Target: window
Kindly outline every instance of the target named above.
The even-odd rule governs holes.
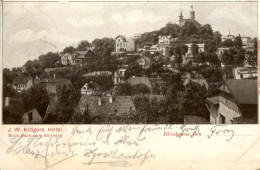
[[[32,112],[30,112],[29,111],[28,116],[29,121],[32,121]]]

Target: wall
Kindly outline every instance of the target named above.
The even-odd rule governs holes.
[[[219,118],[217,123],[220,123],[220,114],[224,116],[226,120],[225,124],[229,124],[233,123],[231,121],[234,117],[238,117],[241,116],[240,111],[237,105],[231,97],[227,97],[227,94],[224,98],[221,94],[219,97],[219,107],[218,118]]]

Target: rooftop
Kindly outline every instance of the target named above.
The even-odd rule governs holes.
[[[213,97],[207,98],[205,99],[214,105],[215,105],[219,104],[218,96]]]
[[[227,80],[226,80],[225,84],[227,88],[226,87],[225,89],[223,84],[219,89],[219,90],[224,91],[231,94],[239,104],[256,104],[258,103],[257,90],[257,80],[247,79],[229,79]]]
[[[109,98],[111,98],[111,96],[102,96],[104,97],[96,96],[82,95],[82,96],[78,105],[79,112],[82,113],[86,110],[89,109],[91,115],[94,116],[105,116],[111,114],[121,115],[127,113],[132,110],[134,111],[135,109],[135,107],[133,103],[132,98],[131,96],[115,96],[117,97],[113,98],[112,104],[110,101],[109,103]],[[101,100],[101,105],[99,105],[99,100]]]
[[[150,81],[148,77],[131,77],[127,80],[127,84],[128,83],[133,86],[138,84],[142,84],[146,85],[149,89],[152,89],[152,86]]]

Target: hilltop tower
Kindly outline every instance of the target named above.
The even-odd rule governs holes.
[[[193,11],[193,4],[191,7],[190,15],[190,19],[196,20],[195,19],[195,11]]]
[[[190,18],[184,18],[182,14],[182,10],[179,17],[179,23],[180,27],[184,26],[186,22],[190,22],[196,25],[196,27],[200,27],[202,25],[200,23],[196,21],[195,16],[195,11],[193,9],[193,5],[191,5]]]
[[[180,26],[183,20],[183,18],[182,11],[180,12],[179,21]]]

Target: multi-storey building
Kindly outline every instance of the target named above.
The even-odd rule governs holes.
[[[120,35],[116,37],[115,40],[115,51],[136,51],[136,48],[135,43],[133,38],[127,38],[124,36]]]

